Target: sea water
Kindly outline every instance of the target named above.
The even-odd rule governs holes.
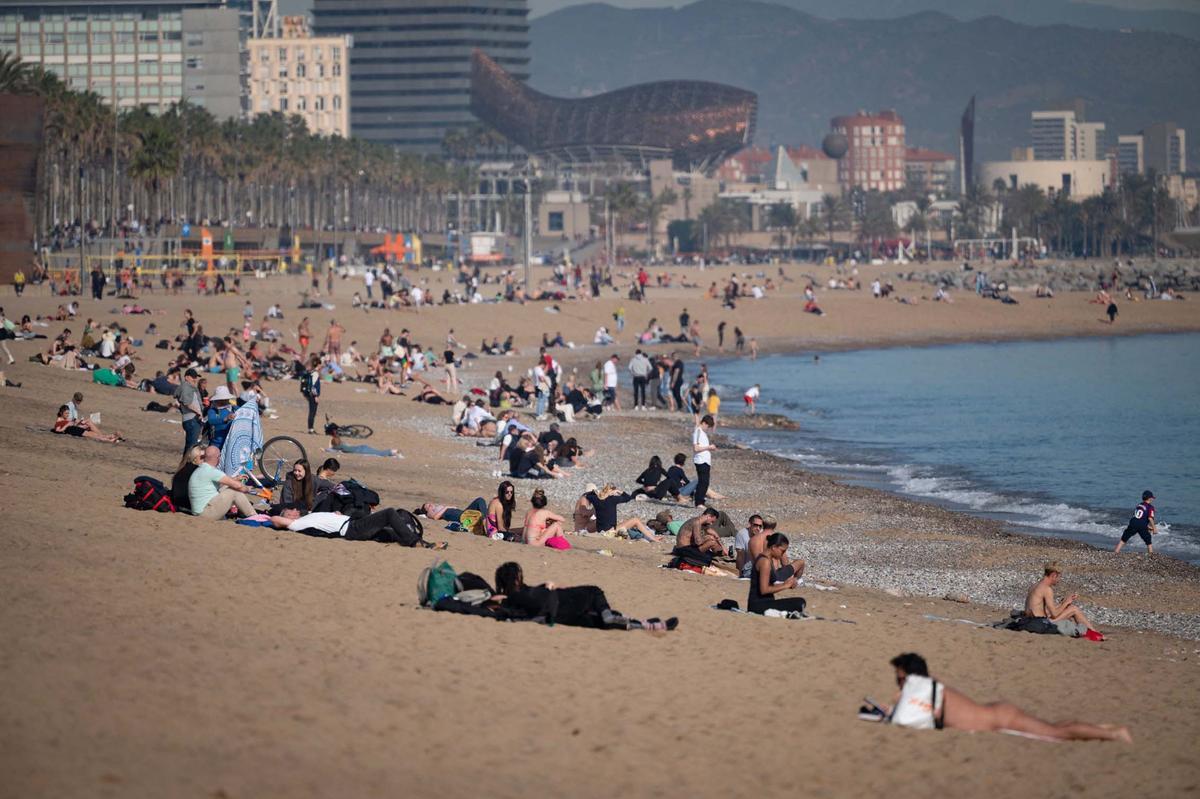
[[[759,411],[785,414],[800,423],[800,431],[725,431],[745,443],[799,461],[804,467],[1011,523],[1025,531],[1082,539],[1097,546],[1113,547],[1145,489],[1154,491],[1159,522],[1155,550],[1200,564],[1200,334],[1175,334],[881,349],[793,355],[719,361],[710,364],[711,381],[722,395],[722,415],[742,412],[742,394],[752,383],[762,384]],[[1126,546],[1145,551],[1136,537]]]

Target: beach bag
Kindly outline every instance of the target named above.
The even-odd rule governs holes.
[[[459,524],[463,531],[481,536],[486,534],[486,529],[483,523],[483,515],[480,511],[474,510],[464,510],[461,514]]]
[[[154,478],[146,476],[135,477],[133,491],[124,497],[125,507],[141,511],[152,511],[168,513],[175,513],[176,509],[171,498],[169,489],[160,481]]]
[[[318,502],[313,508],[313,512],[324,511],[341,513],[353,519],[361,519],[370,514],[373,508],[381,504],[378,493],[349,478],[334,486],[333,490]],[[422,531],[418,522],[415,527],[418,534]],[[403,516],[407,511],[398,510]]]
[[[420,606],[431,607],[443,599],[454,596],[463,590],[462,584],[458,579],[454,570],[446,560],[438,558],[428,567],[421,572],[418,581],[418,598]]]
[[[944,696],[939,684],[928,676],[908,675],[891,717],[891,723],[899,726],[916,729],[934,729],[940,726],[935,718]]]

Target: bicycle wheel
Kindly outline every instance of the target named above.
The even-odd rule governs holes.
[[[294,462],[301,459],[306,459],[306,453],[300,442],[293,438],[284,436],[270,438],[264,445],[259,455],[259,467],[261,475],[265,478],[278,482],[284,478]]]
[[[344,438],[359,439],[366,439],[373,435],[373,429],[369,426],[362,424],[353,424],[349,425],[338,425],[339,435]]]

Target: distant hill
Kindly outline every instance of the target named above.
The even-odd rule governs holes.
[[[1106,122],[1109,141],[1156,121],[1171,120],[1189,129],[1189,164],[1200,164],[1200,47],[1186,37],[1155,33],[1124,33],[1063,26],[1032,27],[992,17],[964,22],[939,13],[924,13],[892,20],[826,20],[782,6],[746,0],[704,0],[679,9],[619,9],[598,3],[571,7],[532,21],[532,85],[562,97],[588,95],[643,81],[689,78],[722,82],[756,91],[760,98],[758,144],[819,142],[834,115],[893,107],[906,119],[909,143],[956,152],[957,122],[970,95],[978,94],[977,151],[979,160],[1007,157],[1012,147],[1028,144],[1029,112],[1081,97],[1087,101],[1087,119]]]
[[[1138,0],[1111,0],[1091,3],[1080,0],[777,0],[781,4],[825,19],[889,19],[931,11],[943,13],[963,21],[988,16],[997,16],[1020,24],[1039,25],[1066,24],[1081,27],[1112,30],[1126,29],[1175,33],[1200,39],[1200,5],[1194,0],[1153,0],[1139,6]],[[535,17],[578,4],[578,0],[528,0],[531,16]],[[626,9],[684,5],[678,0],[614,0],[613,4]]]

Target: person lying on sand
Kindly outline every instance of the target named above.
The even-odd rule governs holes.
[[[63,434],[78,437],[82,437],[109,443],[118,443],[125,440],[119,433],[105,434],[99,431],[88,419],[78,418],[74,420],[70,419],[70,409],[68,405],[61,405],[52,431],[57,434]]]
[[[368,455],[382,457],[389,457],[404,458],[397,449],[383,449],[375,448],[365,444],[351,445],[343,442],[335,425],[328,425],[326,430],[331,436],[330,446],[326,451],[340,452],[344,453]]]
[[[1027,596],[1023,615],[1033,618],[1044,618],[1054,623],[1062,635],[1077,637],[1102,638],[1079,608],[1074,604],[1079,595],[1072,594],[1061,602],[1055,602],[1053,589],[1061,578],[1061,569],[1055,561],[1045,565],[1043,578],[1030,589]]]
[[[1002,702],[979,704],[952,688],[930,678],[925,660],[917,653],[900,654],[891,660],[900,690],[893,708],[883,708],[892,724],[923,729],[957,729],[970,732],[981,731],[1008,732],[1045,740],[1096,740],[1132,742],[1131,734],[1126,726],[1077,722],[1048,722],[1030,715],[1014,705]]]
[[[395,508],[386,508],[357,519],[335,512],[319,512],[303,514],[299,509],[284,509],[280,515],[270,517],[271,525],[277,529],[284,529],[319,537],[338,538],[357,541],[372,540],[384,543],[397,543],[403,546],[441,550],[447,548],[446,542],[436,543],[424,541],[419,524],[411,524]]]
[[[666,631],[676,629],[678,618],[669,618],[665,622],[655,618],[641,621],[627,617],[611,608],[602,589],[595,586],[560,587],[550,582],[531,587],[525,583],[521,566],[514,562],[507,562],[497,568],[495,576],[496,594],[491,598],[505,607],[529,618],[544,617],[548,623],[603,629]]]

